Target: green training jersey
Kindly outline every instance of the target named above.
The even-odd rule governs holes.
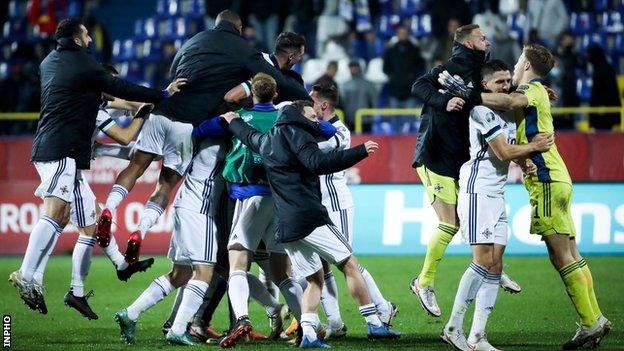
[[[232,138],[232,147],[226,158],[223,173],[225,180],[231,183],[250,184],[268,184],[268,181],[261,156],[251,150],[238,139],[235,137]],[[257,130],[264,133],[269,131],[273,126],[277,117],[277,111],[272,104],[257,104],[251,109],[242,109],[237,111],[245,122]]]
[[[533,80],[525,84],[520,85],[516,91],[523,94],[528,98],[528,104],[525,108],[516,110],[515,114],[517,126],[516,139],[516,144],[525,144],[530,142],[534,138],[536,134],[541,132],[550,133],[554,133],[553,120],[550,109],[551,105],[547,92],[540,81]],[[545,152],[531,154],[531,159],[537,167],[537,175],[524,176],[531,177],[533,181],[546,182],[563,182],[571,184],[571,180],[566,166],[555,145]]]

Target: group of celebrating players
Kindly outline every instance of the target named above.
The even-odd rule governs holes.
[[[380,146],[372,140],[351,148],[350,132],[335,114],[339,93],[333,85],[315,85],[308,95],[300,75],[291,69],[305,54],[305,38],[289,31],[278,36],[273,54],[255,52],[241,36],[242,23],[238,14],[227,10],[220,13],[213,28],[189,38],[176,55],[170,71],[175,80],[163,91],[137,86],[117,78],[115,68],[98,64],[87,50],[91,38],[79,19],[62,20],[56,31],[57,47],[41,64],[42,108],[31,157],[42,180],[34,195],[43,198],[45,213],[34,226],[21,267],[8,278],[28,307],[46,315],[43,284],[44,269],[63,228],[71,220],[80,233],[73,252],[71,285],[64,302],[91,320],[99,318],[88,303],[84,287],[95,243],[102,247],[122,281],[150,268],[154,259],[139,259],[144,237],[165,210],[174,187],[183,180],[173,200],[174,228],[167,257],[172,261],[172,271],[153,280],[132,304],[114,314],[125,343],[136,343],[135,329],[140,315],[177,289],[176,301],[162,330],[168,343],[192,346],[196,340],[216,342],[225,349],[246,338],[280,339],[293,335],[292,342],[303,348],[330,348],[325,339],[343,337],[348,332],[340,314],[337,286],[330,265],[335,265],[345,276],[348,290],[358,305],[370,339],[398,339],[402,334],[390,327],[398,308],[384,297],[371,274],[359,264],[352,251],[354,204],[343,171],[373,154]],[[474,258],[460,280],[450,319],[439,336],[457,350],[497,350],[487,340],[485,326],[496,300],[498,287],[517,294],[522,288],[502,271],[502,258],[508,236],[504,194],[510,160],[521,165],[532,208],[531,233],[540,234],[581,320],[574,336],[563,348],[597,347],[612,326],[597,306],[590,269],[577,250],[570,211],[572,186],[568,172],[555,146],[549,98],[554,96],[540,81],[554,65],[552,55],[540,45],[526,45],[512,73],[502,61],[488,58],[489,41],[478,25],[467,25],[456,30],[452,58],[415,81],[411,92],[424,103],[420,133],[413,162],[440,222],[429,244],[422,270],[409,285],[426,311],[434,317],[442,315],[434,291],[434,277],[447,245],[458,231],[471,246]],[[158,183],[141,216],[138,230],[130,235],[125,253],[121,252],[112,233],[116,210],[153,160],[163,159]],[[102,210],[80,170],[88,169],[90,160],[101,155],[130,160],[111,189]],[[247,307],[250,296],[265,308],[272,332],[266,337],[254,332]],[[230,329],[222,335],[211,327],[212,314],[227,291],[230,309]],[[131,123],[123,129],[111,117],[122,109],[136,112]],[[471,329],[467,337],[463,330],[464,314],[473,300],[476,305]],[[101,131],[121,145],[97,144],[94,139]],[[322,303],[328,325],[321,325],[317,310]],[[259,278],[249,272],[252,261],[261,266]],[[286,318],[292,314],[294,322],[284,331]],[[278,302],[280,292],[286,304]]]

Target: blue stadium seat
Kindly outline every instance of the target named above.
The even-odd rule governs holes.
[[[601,12],[609,10],[610,0],[594,0],[594,10],[597,12]]]
[[[83,14],[83,1],[71,0],[73,1],[69,1],[67,8],[67,17],[81,17]]]
[[[425,0],[402,0],[400,6],[399,10],[401,17],[408,17],[424,13],[427,9]]]
[[[388,39],[394,36],[396,28],[400,25],[401,21],[400,16],[396,15],[381,15],[379,23],[378,36],[383,39]]]
[[[624,26],[622,20],[622,14],[617,11],[612,11],[610,12],[605,12],[600,15],[601,19],[601,31],[608,33],[622,33]]]
[[[594,32],[596,33],[584,35],[581,42],[580,51],[581,53],[585,53],[590,44],[597,44],[607,51],[609,51],[609,48],[607,40],[607,36],[603,33]]]
[[[515,39],[519,42],[523,42],[524,30],[524,24],[526,20],[526,16],[523,14],[511,14],[507,16],[507,24],[510,28],[510,33],[511,37]]]
[[[152,38],[159,34],[158,25],[157,19],[152,17],[153,18],[148,18],[144,20],[144,29],[143,27],[144,38]]]
[[[164,17],[167,13],[168,8],[167,7],[167,0],[158,0],[157,3],[156,7],[156,11],[157,15],[162,16]]]
[[[613,50],[619,54],[623,55],[624,53],[624,34],[621,33],[615,36]]]
[[[428,14],[424,14],[422,15],[416,15],[412,16],[411,25],[411,31],[414,36],[418,38],[427,37],[431,36],[432,32],[431,21],[431,16]]]
[[[393,1],[391,0],[379,0],[380,15],[385,16],[390,16],[394,14]]]
[[[27,11],[27,2],[22,0],[12,0],[9,2],[8,13],[8,17],[14,19],[18,19],[26,17]]]
[[[115,40],[113,43],[113,50],[112,54],[114,62],[121,62],[126,61],[132,59],[136,57],[135,49],[136,50],[134,40],[127,39],[122,41],[120,40]]]
[[[167,5],[166,14],[170,16],[176,16],[181,14],[181,7],[180,0],[167,0]]]
[[[591,94],[592,85],[592,81],[591,77],[590,77],[585,74],[581,75],[578,75],[577,82],[577,93],[582,103],[583,102],[587,102],[590,100]]]
[[[174,27],[174,19],[172,18],[164,18],[166,19],[162,19],[157,22],[157,29],[158,37],[162,39],[170,39],[174,37],[175,28]]]
[[[3,38],[7,40],[12,42],[24,40],[26,39],[28,26],[27,25],[25,18],[20,19],[14,19],[8,20],[4,23],[2,33]]]
[[[584,35],[590,33],[594,30],[595,26],[594,19],[594,14],[585,12],[574,13],[573,11],[570,16],[570,31],[575,35]]]
[[[135,20],[134,25],[134,35],[135,39],[140,40],[147,38],[147,36],[145,32],[145,23],[144,19],[138,18],[140,19]]]
[[[202,17],[205,15],[206,11],[205,1],[203,0],[189,0],[192,4],[193,14],[197,17]]]
[[[142,60],[149,62],[156,62],[162,58],[162,42],[158,40],[148,40],[143,41],[141,49],[142,53],[141,56]]]

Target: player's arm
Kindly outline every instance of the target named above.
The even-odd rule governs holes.
[[[221,137],[227,134],[227,126],[223,116],[219,115],[205,120],[197,126],[193,128],[192,135],[197,138],[217,137]]]
[[[327,140],[318,143],[319,149],[324,152],[327,152],[333,150],[341,150],[346,149],[348,144],[349,144],[349,140],[350,136],[348,131],[345,126],[341,126],[336,129],[334,134],[330,136]]]
[[[297,157],[301,164],[313,173],[318,175],[334,173],[351,167],[359,162],[378,149],[378,145],[372,141],[368,141],[369,145],[361,144],[353,148],[345,150],[335,150],[324,153],[319,149],[318,145],[311,135],[303,135],[298,133],[295,137],[287,137],[291,149]]]
[[[238,138],[244,144],[250,148],[253,152],[260,153],[260,147],[266,137],[266,135],[252,127],[242,120],[238,114],[234,112],[229,112],[223,115],[223,119],[228,123],[228,128],[232,134]]]
[[[443,71],[449,69],[444,65],[440,65],[433,68],[429,73],[425,74],[417,79],[412,86],[411,91],[413,96],[417,97],[420,100],[427,104],[442,110],[446,110],[448,102],[454,97],[448,94],[444,94],[439,91],[442,87],[437,80],[439,74]]]
[[[149,104],[143,104],[139,109],[131,122],[127,127],[123,128],[115,123],[109,128],[103,131],[105,134],[118,143],[125,146],[129,144],[136,136],[139,132],[143,125],[145,118],[147,118],[150,112],[152,111],[153,105]]]
[[[516,159],[523,158],[535,152],[545,152],[554,144],[554,138],[553,134],[539,133],[535,136],[531,142],[527,144],[518,145],[512,144],[508,144],[505,139],[505,134],[501,133],[495,137],[488,141],[488,145],[493,151],[497,158],[503,161],[510,161]]]
[[[259,52],[255,52],[245,59],[244,65],[250,76],[252,76],[260,72],[266,73],[274,78],[277,84],[277,89],[282,97],[287,100],[311,100],[311,98],[308,94],[303,85],[299,83],[296,79],[293,79],[284,75],[276,68],[266,61]]]
[[[525,94],[517,93],[506,94],[504,93],[481,93],[482,105],[495,109],[504,110],[510,110],[518,108],[522,108],[527,107],[529,103],[528,99]]]
[[[242,100],[252,95],[251,88],[251,81],[246,81],[229,90],[224,97],[224,100],[228,102],[237,102]]]
[[[113,99],[110,103],[110,107],[117,109],[125,110],[134,112],[139,110],[139,109],[144,104],[139,102],[129,101],[123,99],[117,98],[113,98]]]

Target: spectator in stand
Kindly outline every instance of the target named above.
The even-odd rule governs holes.
[[[260,52],[268,52],[268,51],[267,47],[263,43],[258,40],[256,29],[252,26],[248,26],[244,28],[243,33],[243,37],[247,40],[251,47]]]
[[[59,19],[63,19],[67,17],[67,7],[65,1],[57,0],[32,0],[28,9],[27,17],[29,24],[38,26],[39,32],[48,36],[52,36],[55,32]]]
[[[316,20],[322,9],[321,6],[321,1],[315,0],[294,0],[290,2],[291,6],[290,12],[294,17],[294,32],[304,36],[306,39],[306,53],[311,57],[316,57]]]
[[[522,52],[518,42],[512,38],[510,29],[505,20],[498,12],[497,0],[483,1],[483,12],[474,16],[472,23],[479,25],[492,41],[491,50],[491,56],[504,61],[509,67],[513,67],[518,58]]]
[[[445,60],[451,57],[455,31],[460,27],[460,21],[456,17],[452,17],[448,19],[447,28],[447,32],[446,36],[436,37],[434,39],[434,43],[433,48],[434,56],[443,58]]]
[[[528,0],[526,11],[525,36],[529,42],[537,42],[543,44],[552,51],[556,50],[558,40],[561,35],[569,26],[569,18],[567,10],[562,0]]]
[[[577,93],[577,80],[576,69],[580,67],[580,60],[578,59],[575,47],[574,38],[570,33],[564,33],[559,42],[557,53],[559,77],[560,95],[559,101],[561,106],[570,107],[580,106],[580,99]],[[569,114],[567,115],[554,115],[554,124],[555,130],[566,129],[574,129],[574,124],[575,120],[574,115]]]
[[[258,38],[266,47],[273,48],[275,45],[275,40],[277,36],[279,28],[279,18],[278,13],[280,10],[280,1],[274,0],[256,0],[248,2],[249,12],[249,23],[258,31]]]
[[[163,89],[167,87],[171,81],[171,75],[170,68],[172,64],[174,58],[177,51],[174,42],[170,41],[163,42],[162,52],[163,50],[162,58],[156,63],[154,77],[154,87],[159,89]]]
[[[93,39],[92,47],[94,48],[94,55],[98,61],[106,62],[110,62],[111,56],[112,48],[108,33],[105,27],[100,24],[95,17],[90,15],[86,17],[85,22],[85,26],[91,35]],[[163,88],[167,86],[165,85]]]
[[[590,106],[621,106],[619,91],[616,79],[616,74],[612,65],[608,62],[602,47],[597,44],[591,44],[587,50],[587,59],[592,69],[592,86],[590,102]],[[609,130],[619,123],[620,117],[617,113],[615,114],[594,114],[590,115],[590,126],[596,129],[605,129]]]
[[[425,70],[425,63],[422,57],[419,47],[412,42],[408,27],[401,26],[397,30],[396,42],[388,47],[384,55],[383,71],[388,77],[388,81],[390,100],[390,108],[412,108],[416,107],[416,100],[411,94],[411,87],[413,83]],[[413,118],[413,116],[392,117],[394,127],[396,131],[409,132],[409,123]]]
[[[351,32],[352,55],[364,59],[368,63],[371,59],[383,56],[384,44],[380,38],[376,37],[375,33],[372,29],[363,33],[359,33]]]
[[[366,79],[362,74],[362,70],[358,61],[350,61],[349,66],[351,77],[348,81],[344,83],[340,94],[342,101],[343,111],[344,109],[347,124],[350,130],[354,130],[355,114],[358,108],[371,108],[375,106],[377,98],[376,88],[374,84]]]
[[[327,66],[326,72],[319,78],[313,83],[315,84],[328,85],[326,84],[332,85],[336,87],[339,87],[334,79],[338,69],[338,63],[335,61],[330,61]]]
[[[429,4],[427,6],[431,11],[431,17],[432,33],[434,37],[444,39],[448,34],[448,24],[450,19],[453,18],[457,20],[458,26],[469,24],[473,17],[473,14],[466,0],[446,0],[442,1],[438,0],[428,0]],[[448,55],[445,59],[449,57]]]

